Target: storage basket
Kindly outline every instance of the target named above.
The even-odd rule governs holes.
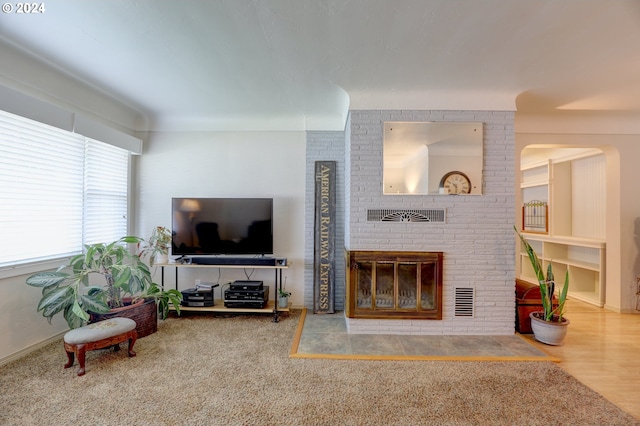
[[[147,298],[141,303],[123,307],[108,313],[98,313],[90,312],[90,323],[92,323],[116,317],[122,317],[129,318],[135,321],[138,338],[144,337],[157,332],[157,306],[154,298]],[[130,303],[131,299],[124,299],[125,303]]]

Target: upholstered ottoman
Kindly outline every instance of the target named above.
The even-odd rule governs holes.
[[[113,346],[115,351],[119,351],[119,344],[129,340],[128,351],[129,358],[137,355],[133,350],[133,346],[137,338],[136,323],[133,319],[118,317],[90,324],[67,332],[64,337],[64,347],[68,357],[68,361],[63,368],[68,368],[72,366],[74,362],[74,355],[78,355],[79,369],[77,375],[81,376],[85,374],[85,356],[87,351],[107,348]]]

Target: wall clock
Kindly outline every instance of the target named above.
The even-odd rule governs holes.
[[[446,194],[469,194],[471,191],[471,186],[470,179],[463,173],[459,171],[452,171],[445,174],[441,180],[439,187],[444,189]]]

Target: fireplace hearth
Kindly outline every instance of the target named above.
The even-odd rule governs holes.
[[[347,259],[346,317],[351,318],[373,318],[418,319],[442,319],[442,278],[443,252],[398,252],[376,251],[351,251],[346,253]]]

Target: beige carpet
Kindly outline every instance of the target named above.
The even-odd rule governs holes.
[[[128,358],[125,350],[89,352],[86,376],[76,377],[76,367],[63,369],[66,358],[60,341],[0,368],[0,425],[315,425],[569,425],[640,425],[638,421],[580,383],[551,362],[476,362],[301,359],[289,357],[300,313],[295,311],[291,316],[273,324],[270,316],[243,316],[217,317],[191,314],[161,322],[157,333],[139,340],[135,346],[138,357]]]

